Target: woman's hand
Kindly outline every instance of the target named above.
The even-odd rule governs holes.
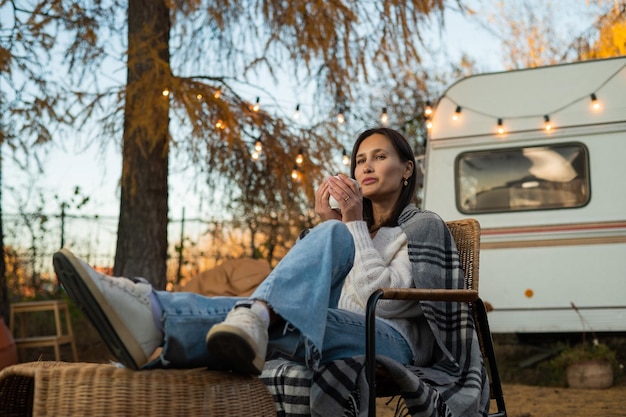
[[[362,212],[363,208],[361,191],[359,186],[350,178],[343,174],[330,177],[324,181],[316,193],[316,205],[315,210],[317,214],[321,216],[324,221],[330,219],[339,219],[344,222],[348,222],[358,220],[362,220]],[[339,206],[339,210],[331,210],[328,200],[331,195],[335,198]]]
[[[315,193],[315,213],[321,217],[323,221],[331,220],[332,219],[341,220],[341,214],[331,208],[329,204],[329,199],[330,195],[329,190],[329,179],[325,179]]]

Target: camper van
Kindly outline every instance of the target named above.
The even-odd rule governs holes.
[[[494,309],[488,313],[493,333],[626,332],[626,57],[469,76],[450,86],[433,108],[424,162],[423,208],[434,211],[447,220],[471,217],[479,221],[482,228],[479,283],[481,297]]]

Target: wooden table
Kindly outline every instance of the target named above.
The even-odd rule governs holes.
[[[10,329],[15,341],[18,350],[39,347],[54,347],[55,358],[58,362],[61,356],[60,351],[60,346],[68,343],[71,345],[74,362],[78,360],[78,356],[67,303],[63,300],[47,300],[43,301],[38,301],[14,303],[11,304],[10,322]],[[54,314],[55,328],[55,334],[39,335],[27,335],[26,326],[28,314],[43,311],[49,311]],[[65,319],[65,332],[61,320],[61,312],[63,312]],[[16,320],[19,318],[19,327],[16,326]],[[15,333],[17,328],[19,334]]]

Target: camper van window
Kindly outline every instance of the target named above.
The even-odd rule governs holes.
[[[470,214],[477,213],[497,212],[581,207],[588,203],[590,194],[589,183],[588,152],[585,146],[579,143],[568,143],[543,146],[512,148],[501,150],[486,150],[464,153],[457,158],[455,166],[456,172],[456,190],[457,206],[461,212]]]

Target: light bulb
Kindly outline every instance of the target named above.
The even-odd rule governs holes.
[[[383,106],[382,111],[380,118],[381,123],[383,126],[387,126],[388,124],[389,118],[388,120],[387,108]]]
[[[552,123],[551,125],[550,119],[548,115],[544,115],[544,129],[548,132],[550,132],[552,128]]]
[[[251,156],[254,161],[255,159],[255,161],[259,159],[259,153],[256,151],[254,151]]]
[[[454,113],[452,117],[453,120],[456,121],[460,118],[461,110],[462,110],[461,106],[457,106]]]
[[[261,152],[262,150],[262,143],[260,139],[257,139],[255,143],[254,148],[256,152]]]
[[[303,150],[304,149],[300,148],[296,157],[295,163],[299,165],[302,164],[303,160]]]
[[[221,95],[221,88],[219,88],[215,91],[214,96],[214,98],[217,99],[219,99]]]
[[[198,93],[196,96],[196,97],[198,100],[202,100],[203,96],[202,94]]]
[[[591,100],[591,104],[592,108],[594,111],[597,111],[601,108],[600,103],[595,93],[592,93],[590,96]]]
[[[346,166],[348,166],[350,163],[350,159],[348,155],[347,154],[346,150],[344,148],[342,156],[342,163]]]
[[[168,97],[170,94],[170,90],[167,88],[166,88],[162,90],[162,94],[164,97]]]
[[[298,169],[295,165],[293,169],[292,168],[291,176],[294,180],[298,179],[299,175]]]
[[[432,121],[431,120],[427,120],[426,123],[426,127],[428,130],[432,129],[433,125]]]
[[[339,124],[343,124],[345,122],[345,118],[342,112],[339,112],[337,116],[337,121]]]
[[[424,108],[424,113],[426,116],[430,116],[432,114],[432,110],[431,103],[430,101],[426,101],[425,110]]]
[[[260,109],[260,98],[258,97],[257,96],[255,104],[252,109],[254,112],[258,112]]]
[[[503,120],[500,118],[499,117],[497,124],[497,133],[500,135],[504,134],[505,132],[503,124]]]
[[[300,118],[300,106],[299,103],[296,107],[293,117],[296,121],[297,120]]]
[[[215,123],[215,127],[221,130],[225,129],[226,126],[224,122],[220,119]]]

